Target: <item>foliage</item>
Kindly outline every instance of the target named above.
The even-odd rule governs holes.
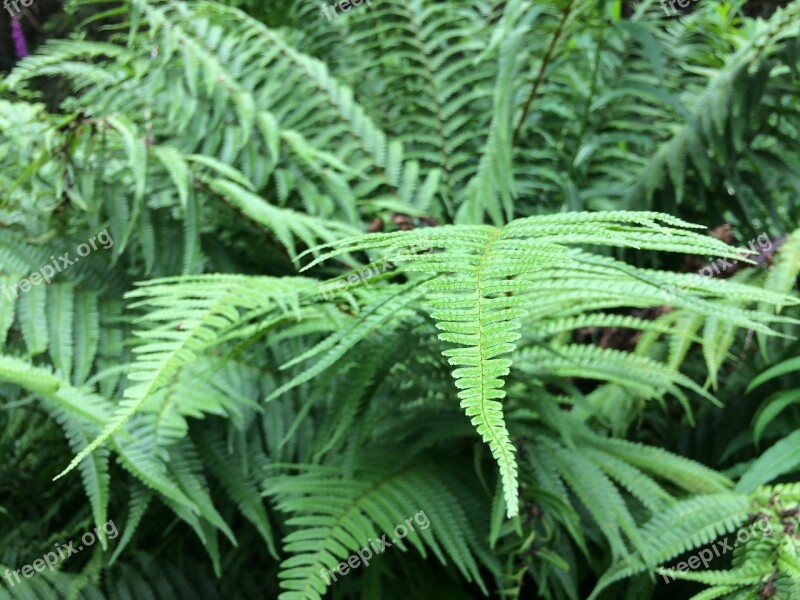
[[[703,0],[690,15],[668,20],[647,0],[623,17],[621,3],[566,0],[371,1],[327,21],[318,5],[305,2],[74,0],[66,7],[79,24],[70,38],[49,41],[0,80],[0,457],[1,567],[13,570],[112,518],[121,530],[55,568],[0,592],[1,598],[392,597],[398,586],[414,597],[660,598],[673,592],[658,585],[664,574],[687,580],[695,598],[793,598],[800,583],[796,536],[800,450],[797,280],[800,269],[798,150],[800,3],[790,3],[765,20],[747,18],[740,6]],[[776,533],[745,544],[713,569],[676,573],[669,565],[764,514]],[[420,512],[430,523],[336,582],[323,575]],[[771,248],[743,252],[703,227],[730,222],[740,241],[767,232]],[[66,251],[81,258],[45,284],[29,283]],[[734,265],[710,277],[690,264],[708,259]],[[86,255],[76,249],[103,231],[111,242]]]

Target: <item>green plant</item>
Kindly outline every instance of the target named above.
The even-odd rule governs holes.
[[[784,533],[734,554],[732,570],[684,577],[713,587],[696,597],[750,597],[774,589],[790,598],[798,577],[790,520],[796,489],[781,482],[797,471],[797,414],[783,426],[775,417],[797,400],[792,390],[776,388],[760,412],[731,420],[725,452],[709,452],[669,438],[700,430],[739,404],[753,370],[764,370],[749,391],[796,379],[798,233],[788,235],[767,270],[741,268],[729,281],[665,269],[684,254],[752,262],[689,222],[728,219],[739,229],[797,230],[794,182],[799,4],[792,3],[766,21],[746,20],[735,7],[706,7],[665,26],[651,2],[622,19],[619,4],[584,2],[386,2],[327,21],[312,3],[292,3],[279,28],[250,2],[113,1],[99,13],[94,0],[76,0],[69,7],[87,19],[74,38],[50,42],[0,81],[0,283],[8,288],[106,227],[114,244],[63,270],[52,284],[0,295],[0,445],[4,450],[0,471],[48,492],[28,505],[20,482],[0,504],[7,533],[0,563],[13,569],[37,546],[114,518],[122,532],[64,566],[0,596],[167,597],[392,597],[385,583],[402,576],[414,597],[465,597],[496,593],[509,597],[654,597],[660,565],[765,511]],[[398,543],[398,550],[332,586],[321,574],[422,509],[431,527]],[[388,262],[397,266],[327,299],[319,286]],[[720,203],[720,190],[734,192],[736,204]],[[733,370],[736,355],[748,357],[747,369]],[[63,99],[41,82],[68,87]],[[103,36],[81,37],[99,22]]]

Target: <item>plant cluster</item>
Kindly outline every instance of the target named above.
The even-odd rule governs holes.
[[[0,295],[0,577],[86,531],[97,531],[98,544],[1,592],[5,598],[432,598],[598,598],[790,599],[800,597],[800,486],[800,312],[796,286],[800,269],[800,2],[792,2],[765,18],[749,18],[742,3],[700,2],[691,14],[667,20],[653,0],[630,7],[617,0],[377,0],[328,20],[315,2],[72,0],[65,6],[74,34],[39,45],[0,79],[0,285],[10,290],[102,231],[110,240],[23,293]],[[322,577],[418,513],[430,522],[346,577]],[[759,521],[771,529],[693,571],[671,568],[721,538]],[[771,245],[741,248],[765,234]],[[120,536],[102,533],[113,520]]]

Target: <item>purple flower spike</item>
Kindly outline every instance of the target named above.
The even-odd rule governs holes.
[[[12,36],[14,43],[15,51],[18,59],[21,59],[29,55],[25,36],[18,16],[11,19],[11,26]]]

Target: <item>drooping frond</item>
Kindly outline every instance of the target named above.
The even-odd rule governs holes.
[[[591,597],[595,598],[603,589],[613,582],[643,570],[650,564],[658,564],[676,556],[687,550],[711,542],[719,536],[733,531],[747,519],[749,505],[746,497],[728,493],[708,495],[680,502],[654,516],[642,529],[641,534],[648,542],[643,560],[630,558],[620,562],[607,571],[600,580]]]
[[[106,423],[101,433],[72,460],[59,477],[69,472],[123,426],[143,405],[146,401],[169,382],[183,366],[195,359],[199,351],[213,344],[217,336],[248,319],[255,313],[263,316],[272,311],[283,313],[298,309],[296,283],[286,279],[264,278],[260,280],[231,276],[208,276],[175,281],[158,280],[145,283],[127,296],[137,301],[133,306],[147,306],[151,308],[144,318],[150,327],[137,333],[143,344],[134,349],[137,359],[129,376],[132,385],[126,389],[124,399],[115,410],[113,418]]]
[[[477,532],[469,519],[470,507],[463,504],[453,490],[424,461],[395,469],[384,463],[384,460],[367,460],[354,476],[344,480],[333,469],[311,466],[296,474],[269,478],[264,481],[264,493],[274,498],[277,509],[290,515],[286,522],[292,531],[283,540],[283,550],[291,555],[282,562],[282,600],[320,600],[328,586],[338,578],[336,566],[350,557],[360,555],[366,567],[370,558],[384,552],[403,552],[412,548],[425,559],[430,551],[439,561],[451,560],[465,578],[483,585],[475,555]],[[445,515],[457,515],[455,521]]]

